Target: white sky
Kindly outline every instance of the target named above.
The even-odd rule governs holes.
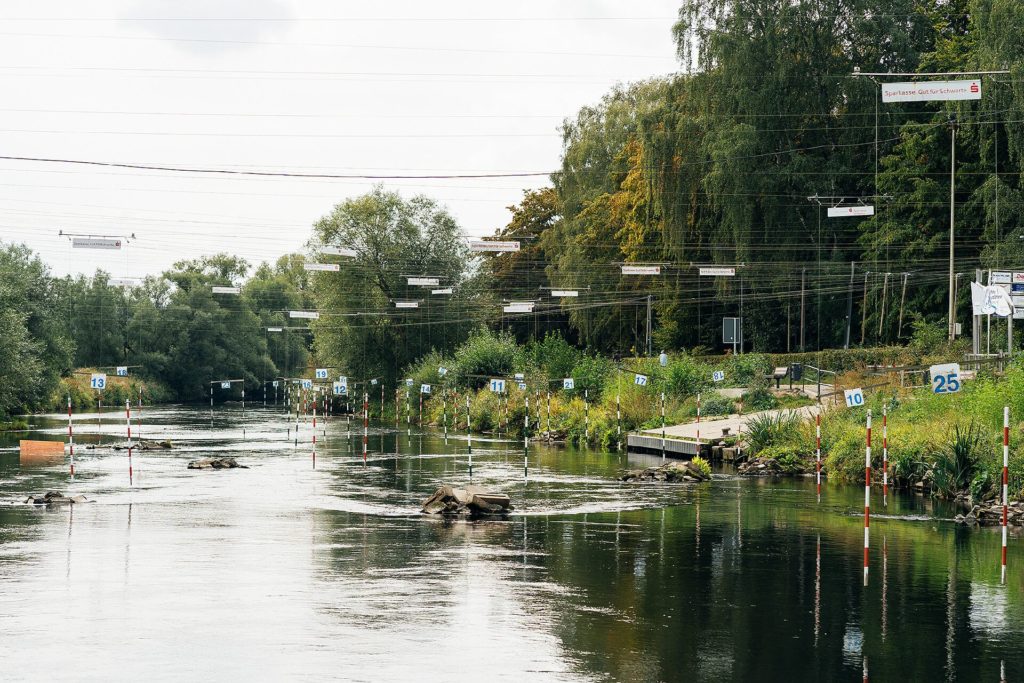
[[[677,71],[671,32],[679,1],[527,0],[516,3],[382,0],[373,3],[306,0],[4,0],[0,12],[0,155],[107,161],[180,166],[339,173],[402,174],[551,171],[558,167],[561,146],[558,125],[583,105],[595,102],[614,84]],[[0,240],[28,243],[59,274],[105,268],[119,278],[158,272],[177,260],[227,250],[256,263],[302,247],[314,221],[342,199],[365,192],[377,181],[239,178],[0,160]],[[385,181],[407,195],[423,192],[446,204],[469,236],[487,235],[505,224],[523,189],[546,185],[546,177],[527,178]],[[71,249],[64,232],[137,236],[125,253]]]

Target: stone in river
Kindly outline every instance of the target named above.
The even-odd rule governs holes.
[[[206,458],[192,461],[188,463],[187,469],[219,469],[242,468],[248,468],[238,463],[234,457],[222,457],[220,458]]]

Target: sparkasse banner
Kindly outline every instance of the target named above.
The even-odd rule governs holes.
[[[950,100],[976,100],[981,98],[981,80],[905,82],[882,83],[882,102],[904,102]]]

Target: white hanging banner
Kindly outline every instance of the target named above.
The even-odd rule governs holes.
[[[336,272],[340,271],[340,264],[316,263],[307,262],[303,264],[305,270],[310,271],[325,271]]]
[[[874,206],[870,205],[852,205],[850,206],[829,207],[827,210],[827,217],[871,216],[875,214]]]
[[[283,331],[283,328],[279,327],[268,327],[266,332],[274,332],[278,333]]]
[[[564,298],[569,297],[578,297],[580,293],[576,290],[552,290],[551,295],[553,297],[560,297]]]
[[[137,278],[111,278],[107,281],[110,286],[128,287],[136,286],[139,282]]]
[[[431,294],[436,295],[450,295],[453,293],[453,289],[450,287],[446,288],[436,289],[431,290]]]
[[[995,315],[999,317],[1007,317],[1013,315],[1015,311],[1015,306],[1010,294],[1003,286],[999,285],[984,286],[972,281],[971,286],[973,315]]]
[[[396,301],[395,304],[396,308],[403,309],[414,309],[418,308],[418,302],[414,301]]]
[[[981,82],[979,78],[970,80],[906,82],[882,83],[882,102],[946,101],[951,100],[977,100],[981,98]]]
[[[232,294],[236,295],[240,294],[240,288],[232,286],[212,286],[212,293],[219,294]]]
[[[320,315],[318,311],[289,311],[289,318],[315,319],[319,319]]]
[[[534,304],[518,303],[510,304],[503,307],[503,311],[506,313],[528,313],[533,312]]]
[[[72,248],[98,249],[107,250],[118,250],[122,248],[122,240],[111,238],[81,238],[77,237],[72,239]]]
[[[325,246],[319,249],[320,253],[327,255],[353,257],[357,256],[357,252],[355,249],[340,247]]]
[[[699,275],[704,276],[735,276],[736,272],[735,267],[699,267]]]
[[[471,252],[518,252],[520,249],[520,241],[498,241],[476,240],[469,240],[469,247]]]
[[[408,285],[413,286],[424,286],[435,287],[439,285],[439,278],[435,277],[409,276],[407,278]]]
[[[661,271],[660,266],[641,266],[621,265],[621,273],[625,275],[660,275]]]

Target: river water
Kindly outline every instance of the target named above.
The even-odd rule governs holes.
[[[311,457],[311,423],[298,425],[275,409],[145,408],[141,436],[174,441],[174,450],[133,453],[134,482],[129,486],[127,452],[83,445],[124,443],[124,414],[82,415],[76,425],[76,478],[71,482],[66,461],[20,466],[15,434],[0,439],[0,680],[274,680],[445,681],[468,676],[475,680],[634,681],[776,681],[861,680],[894,681],[995,681],[1024,679],[1024,553],[1011,537],[1008,586],[999,585],[1000,531],[959,529],[922,497],[892,494],[884,508],[880,490],[873,501],[869,586],[862,586],[863,489],[826,485],[819,503],[811,480],[753,481],[722,472],[705,485],[625,485],[615,479],[621,469],[658,460],[599,451],[531,447],[526,478],[522,442],[473,438],[474,483],[511,494],[516,511],[504,521],[444,521],[419,515],[417,506],[441,483],[469,483],[466,435],[441,436],[371,425],[368,460],[362,461],[362,425],[336,416],[318,423],[316,468]],[[20,504],[26,495],[55,489],[94,500],[70,509],[46,510]],[[225,453],[250,469],[189,471],[188,460]],[[64,417],[37,416],[31,438],[63,438]]]

